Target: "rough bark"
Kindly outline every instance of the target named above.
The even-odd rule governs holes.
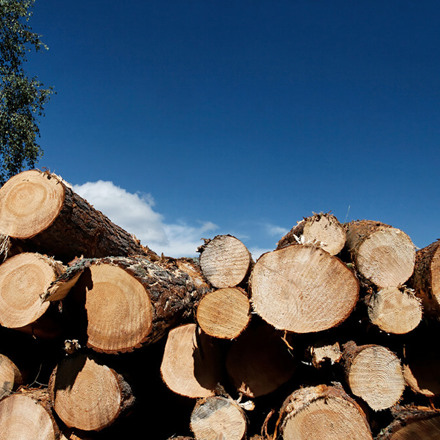
[[[436,440],[440,438],[440,411],[424,407],[398,407],[393,411],[394,419],[387,427],[382,430],[376,438],[376,440]]]
[[[415,247],[408,235],[399,229],[390,226],[380,222],[365,220],[358,220],[346,224],[347,237],[346,248],[351,255],[353,261],[360,276],[364,279],[366,283],[371,283],[379,287],[398,287],[405,283],[413,273],[415,260]]]
[[[163,380],[170,390],[180,395],[192,398],[202,398],[214,395],[217,388],[222,380],[222,363],[220,351],[211,338],[205,334],[193,323],[182,325],[171,330],[168,334],[160,369]]]
[[[219,396],[214,396],[197,401],[196,405],[191,415],[190,422],[190,426],[196,440],[217,440],[221,438],[224,440],[241,440],[245,436],[247,423],[245,414],[238,404],[230,398]]]
[[[417,295],[422,299],[425,312],[430,315],[438,318],[440,315],[440,239],[424,248],[417,251],[415,265],[414,273],[409,283],[415,290]]]
[[[166,259],[154,263],[145,257],[110,257],[101,259],[81,259],[68,269],[48,290],[46,297],[47,301],[59,301],[72,291],[75,305],[83,305],[87,318],[87,345],[98,352],[113,353],[130,351],[143,345],[153,343],[165,336],[168,330],[193,316],[195,305],[202,295],[209,291],[209,286],[204,280],[196,263],[189,259]],[[68,312],[68,304],[63,308]]]
[[[4,398],[0,402],[0,440],[10,440],[14,439],[27,440],[35,439],[48,440],[57,440],[60,435],[58,427],[52,414],[50,405],[46,389],[24,389],[19,393],[13,394]]]
[[[244,244],[238,239],[230,235],[219,235],[210,240],[206,240],[205,244],[198,249],[200,253],[200,265],[203,273],[206,278],[214,287],[219,288],[235,287],[241,284],[248,276],[253,264],[252,258],[250,253]]]
[[[346,240],[346,232],[343,226],[334,215],[327,213],[320,213],[305,218],[295,226],[285,235],[281,238],[277,245],[277,249],[281,249],[292,244],[315,244],[328,252],[332,255],[337,255],[344,248]]]
[[[225,288],[206,293],[200,301],[197,307],[197,321],[203,331],[207,334],[216,338],[229,339],[234,339],[238,337],[247,326],[250,320],[250,305],[249,300],[246,294],[242,289],[236,288]]]
[[[59,262],[42,254],[34,253],[21,253],[10,258],[0,265],[0,324],[5,327],[26,330],[26,327],[32,327],[35,331],[41,322],[41,318],[46,312],[50,304],[42,301],[41,297],[49,287],[52,282],[65,271],[65,267]]]
[[[410,332],[416,328],[422,320],[423,312],[421,302],[415,295],[411,289],[405,288],[390,287],[381,289],[376,293],[371,294],[366,297],[366,303],[368,307],[368,315],[371,322],[382,330],[388,333],[399,334],[405,334]]]
[[[294,353],[290,352],[288,347],[282,339],[282,334],[264,323],[264,325],[251,326],[247,328],[239,338],[231,344],[226,357],[226,369],[230,380],[238,392],[251,398],[263,396],[276,390],[293,376],[295,369]]]
[[[12,239],[22,240],[30,245],[38,248],[40,252],[53,256],[65,262],[81,256],[93,258],[112,256],[146,255],[157,259],[156,253],[141,244],[133,235],[111,222],[108,218],[73,191],[69,184],[56,175],[36,170],[32,170],[19,173],[6,182],[0,190],[0,233]]]
[[[370,344],[369,345],[357,346],[352,340],[344,345],[343,361],[346,375],[347,382],[353,394],[361,398],[375,411],[383,410],[391,407],[397,403],[401,398],[405,387],[405,383],[401,365],[399,358],[387,348],[382,346]]]
[[[6,356],[0,353],[0,400],[4,397],[8,395],[20,385],[22,384],[23,380],[22,375],[17,366]]]
[[[49,384],[49,393],[54,410],[67,427],[87,431],[99,431],[114,423],[120,415],[127,412],[134,405],[134,397],[130,387],[121,375],[90,357],[82,354],[78,354],[64,359],[56,367],[51,376]]]
[[[258,259],[252,272],[250,282],[252,294],[251,300],[254,311],[269,323],[278,329],[299,333],[305,333],[322,331],[336,326],[343,322],[351,313],[359,299],[359,284],[353,272],[336,257],[321,249],[311,245],[297,245],[264,254]]]
[[[358,404],[348,395],[344,391],[340,385],[334,386],[319,385],[315,387],[306,387],[293,392],[285,401],[280,410],[280,428],[283,440],[326,440],[331,439],[344,440],[348,439],[355,440],[372,440],[372,435],[365,415]]]

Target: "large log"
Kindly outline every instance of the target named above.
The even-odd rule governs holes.
[[[81,354],[64,358],[56,367],[51,376],[49,384],[49,391],[54,410],[67,427],[88,431],[99,431],[113,424],[120,416],[128,411],[133,405],[135,400],[130,387],[121,375],[112,369],[88,356]]]
[[[339,259],[320,248],[310,245],[292,245],[285,248],[264,254],[258,259],[252,272],[250,282],[252,294],[251,301],[255,312],[277,329],[300,333],[316,332],[328,329],[340,324],[351,314],[359,298],[359,284],[353,272]]]
[[[415,247],[409,236],[399,229],[383,223],[369,220],[358,220],[346,224],[347,238],[346,247],[352,258],[358,272],[364,279],[366,283],[371,283],[379,287],[398,287],[405,283],[413,273],[415,261]]]
[[[440,239],[417,251],[414,273],[409,283],[415,290],[418,296],[422,299],[425,310],[427,314],[440,318]]]
[[[60,432],[52,413],[50,403],[46,389],[31,389],[27,390],[23,389],[20,393],[13,394],[5,398],[0,401],[0,440],[33,440],[37,439],[42,440],[55,440],[59,438]]]
[[[42,301],[41,297],[55,280],[64,272],[65,268],[60,262],[41,254],[35,253],[21,253],[7,259],[4,263],[0,265],[0,325],[9,328],[21,329],[25,331],[29,329],[34,332],[37,332],[42,317],[46,312],[50,305],[50,303]]]
[[[277,245],[277,250],[293,244],[314,244],[324,249],[332,255],[337,255],[344,248],[346,240],[346,232],[343,226],[334,215],[327,213],[320,213],[305,218],[296,225],[286,234],[281,238]]]
[[[145,257],[110,257],[99,259],[80,259],[73,265],[48,289],[47,301],[60,301],[68,294],[73,293],[71,302],[64,303],[64,310],[68,313],[69,303],[74,307],[82,305],[87,317],[86,329],[88,346],[98,352],[114,353],[131,351],[144,345],[155,342],[164,336],[168,330],[193,315],[195,304],[210,288],[204,280],[196,263],[190,259],[168,259],[154,263]]]
[[[280,410],[280,426],[283,440],[307,440],[311,439],[318,440],[372,440],[372,435],[365,414],[355,400],[345,393],[340,385],[336,386],[319,385],[315,387],[306,387],[293,392],[285,401]]]
[[[133,235],[111,222],[108,218],[73,191],[69,184],[56,175],[38,170],[30,170],[17,174],[7,181],[0,189],[0,233],[9,238],[24,241],[28,246],[66,262],[81,256],[93,258],[108,256],[149,255],[153,258],[157,257],[155,253],[141,244]]]

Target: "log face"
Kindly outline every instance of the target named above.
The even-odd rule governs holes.
[[[63,204],[65,195],[64,186],[55,179],[45,178],[41,178],[41,172],[34,170],[20,173],[8,180],[3,186],[0,191],[0,212],[2,212],[0,219],[0,231],[5,235],[20,239],[32,237],[44,230],[51,225],[59,213]]]
[[[44,314],[50,305],[42,301],[40,296],[47,290],[49,286],[63,270],[62,266],[51,259],[43,255],[32,253],[22,253],[7,259],[0,267],[0,324],[9,328],[21,328],[34,322]]]
[[[37,401],[26,395],[14,394],[0,401],[0,440],[33,440],[37,439],[46,440],[56,440],[57,434],[52,416],[47,411],[44,406],[39,405]]]
[[[0,400],[5,396],[11,393],[12,390],[22,383],[22,377],[20,372],[18,368],[9,358],[4,355],[0,354]]]
[[[254,310],[265,320],[276,328],[299,333],[315,332],[328,329],[341,323],[350,315],[359,297],[359,285],[354,275],[339,259],[316,247],[297,245],[263,254],[257,262],[251,276],[251,285],[252,293],[251,300]]]

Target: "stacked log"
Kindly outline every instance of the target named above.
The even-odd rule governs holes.
[[[417,251],[407,233],[378,221],[362,220],[341,224],[334,215],[322,213],[301,219],[271,250],[254,261],[245,244],[235,236],[221,235],[205,240],[198,259],[160,257],[81,198],[59,176],[34,170],[16,175],[0,189],[0,227],[2,259],[0,266],[0,439],[106,439],[143,436],[158,439],[268,440],[291,439],[433,439],[439,437],[440,353],[434,344],[440,330],[440,241]]]

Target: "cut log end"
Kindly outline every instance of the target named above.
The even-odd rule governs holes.
[[[6,182],[0,190],[0,232],[7,236],[20,239],[25,239],[34,236],[49,227],[58,215],[64,202],[64,186],[55,177],[36,170],[30,170],[17,174]]]
[[[246,432],[246,419],[243,410],[231,399],[220,396],[215,396],[198,401],[191,415],[190,422],[190,426],[196,440],[217,440],[220,438],[224,440],[241,440],[244,436]]]
[[[278,329],[299,333],[317,332],[337,326],[349,316],[357,303],[359,295],[359,284],[354,274],[336,257],[319,248],[312,246],[289,246],[285,248],[263,254],[255,265],[251,278],[252,295],[251,299],[254,310],[266,321]]]
[[[43,302],[41,297],[62,270],[62,266],[51,259],[43,255],[32,253],[23,253],[12,257],[5,261],[0,267],[0,324],[5,327],[12,328],[20,328],[33,323],[45,313],[49,306],[49,302]]]
[[[231,339],[237,338],[248,325],[250,318],[250,303],[245,293],[237,288],[224,288],[212,292],[208,292],[201,300],[197,308],[197,320],[202,330],[207,334],[216,338]]]
[[[281,432],[283,440],[307,440],[312,439],[317,440],[340,439],[363,440],[372,440],[372,435],[365,417],[359,406],[340,388],[321,385],[316,387],[308,387],[300,389],[291,394],[284,404],[282,410]]]
[[[245,245],[238,239],[232,236],[226,235],[218,235],[201,248],[200,263],[203,273],[207,280],[216,288],[221,288],[234,287],[238,285],[244,280],[250,269],[252,262],[251,255]]]
[[[17,386],[21,384],[23,380],[20,372],[18,368],[7,356],[0,354],[0,399],[10,394]]]

